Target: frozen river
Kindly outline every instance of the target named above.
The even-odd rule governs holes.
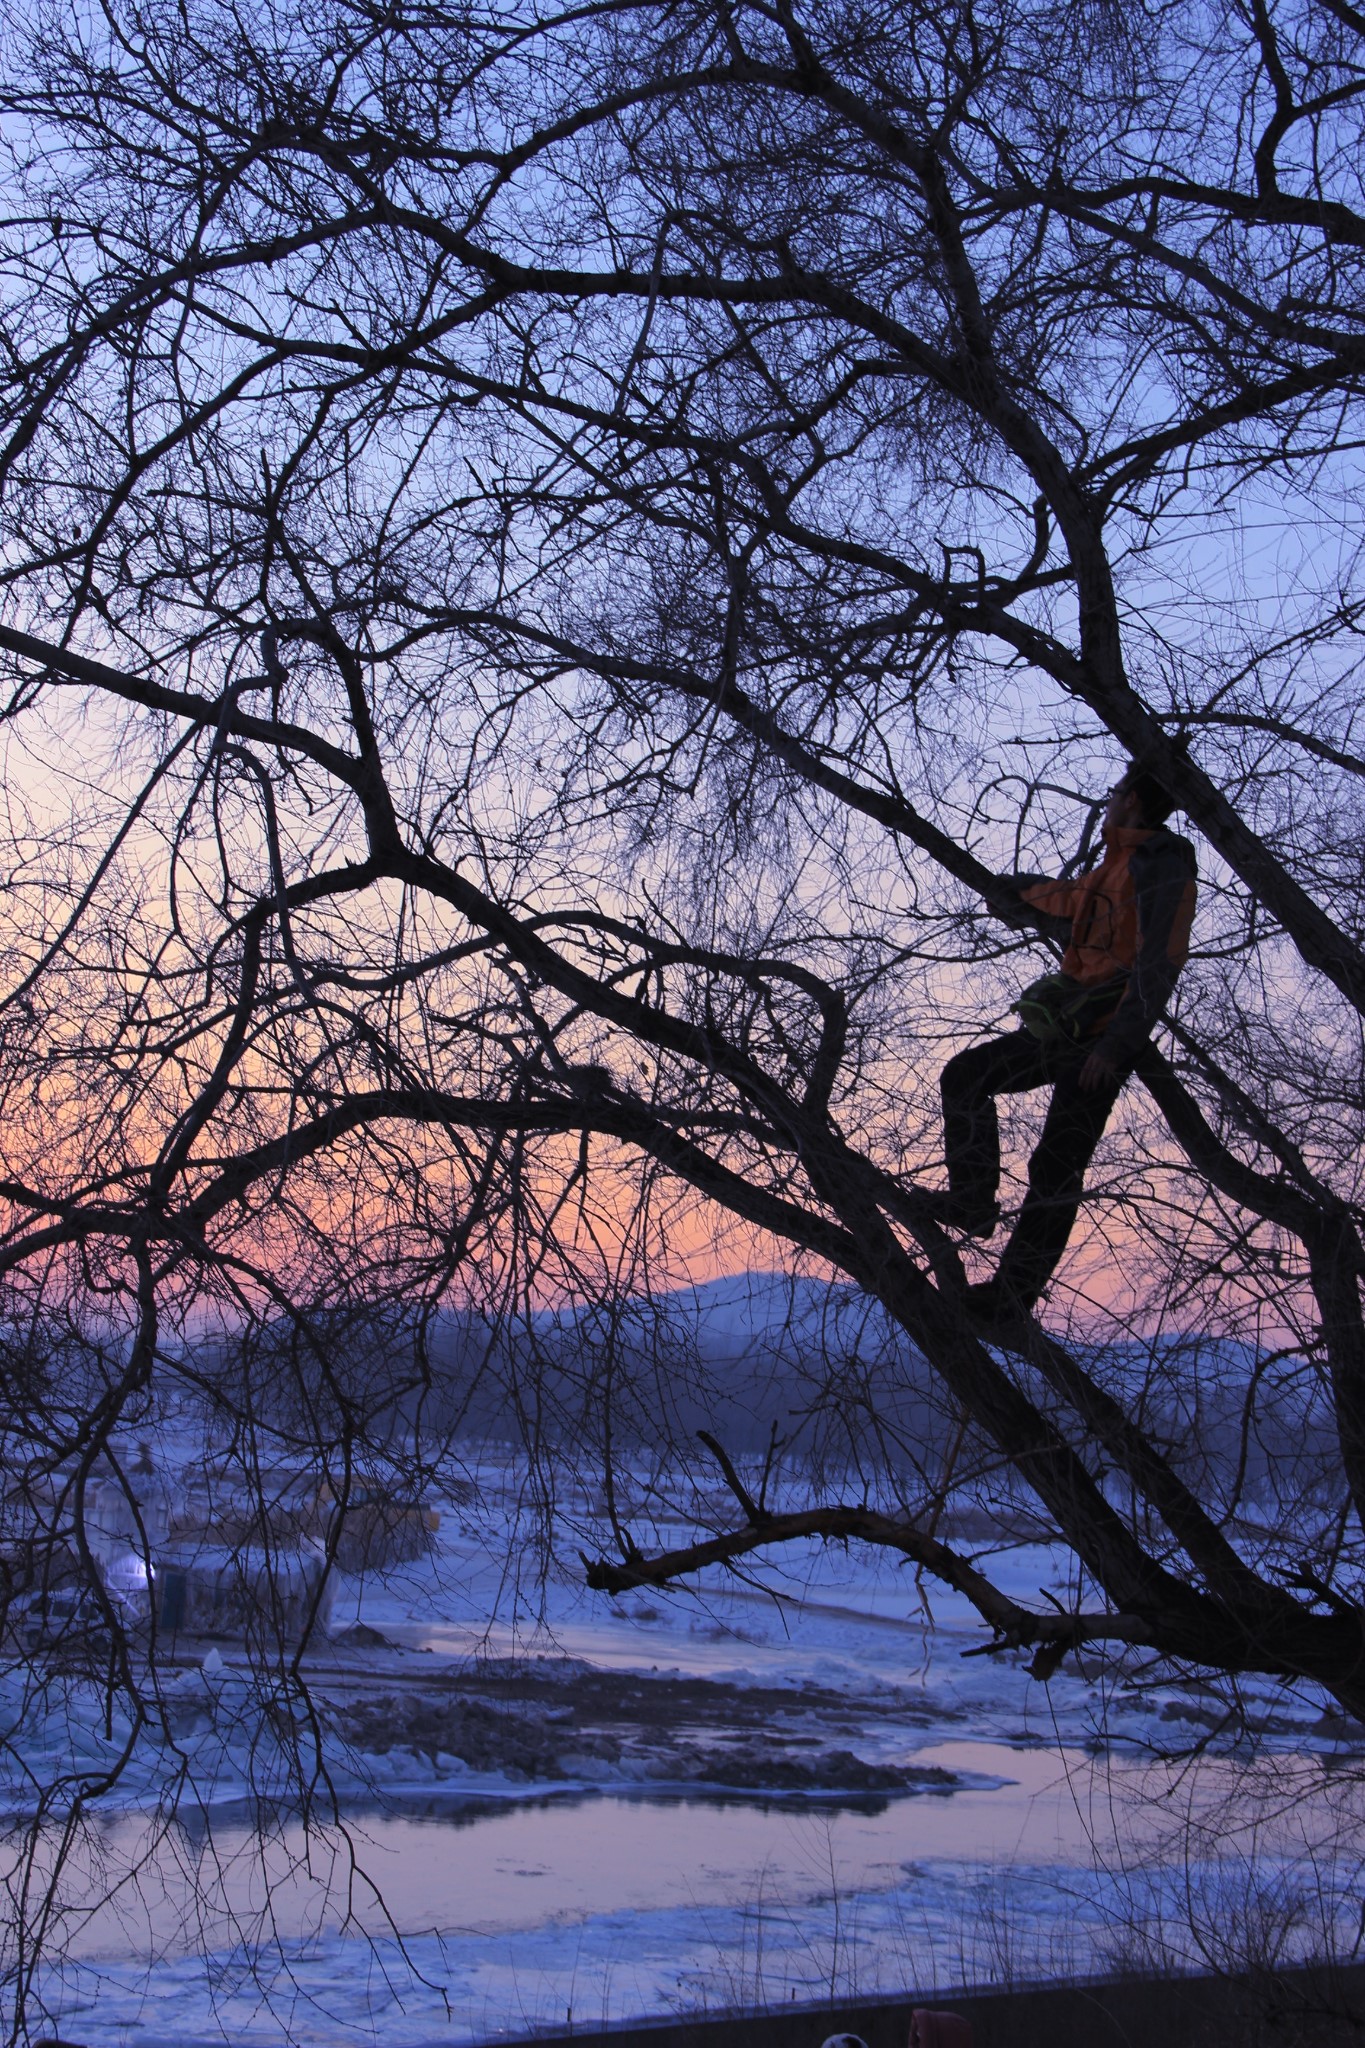
[[[387,1757],[385,1799],[355,1793],[342,1831],[311,1834],[283,1818],[262,1843],[223,1773],[205,1811],[163,1824],[146,1811],[101,1812],[68,1875],[63,1897],[66,1964],[41,1980],[58,2031],[93,2048],[193,2048],[227,2036],[242,2045],[458,2042],[638,2014],[1104,1969],[1145,1959],[1158,1940],[1189,1963],[1227,1962],[1270,1942],[1307,1950],[1359,1911],[1357,1759],[1311,1700],[1266,1694],[1247,1703],[1263,1734],[1253,1759],[1199,1691],[1061,1674],[1043,1687],[1016,1662],[961,1655],[981,1642],[980,1625],[951,1601],[935,1602],[932,1624],[908,1578],[823,1549],[789,1567],[785,1606],[721,1585],[701,1597],[615,1603],[585,1595],[567,1572],[534,1622],[506,1593],[505,1556],[467,1530],[403,1581],[357,1590],[351,1612],[407,1647],[405,1684],[474,1656],[573,1658],[584,1673],[696,1677],[792,1703],[786,1729],[820,1689],[819,1739],[878,1766],[940,1767],[952,1780],[904,1797],[686,1793],[629,1781],[625,1762],[552,1792],[512,1771],[427,1771],[419,1784]],[[1018,1550],[1002,1566],[1014,1586],[1034,1595],[1056,1566],[1046,1553]]]

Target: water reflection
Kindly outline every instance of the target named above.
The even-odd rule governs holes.
[[[425,1790],[408,1799],[348,1807],[339,1825],[306,1828],[298,1818],[248,1807],[92,1815],[62,1879],[60,1917],[71,1952],[86,1959],[144,1954],[166,1957],[229,1950],[245,1941],[382,1935],[497,1936],[627,1913],[658,1914],[769,1897],[792,1909],[833,1896],[872,1898],[985,1871],[1050,1872],[1081,1885],[1088,1870],[1179,1870],[1192,1856],[1307,1865],[1327,1852],[1353,1859],[1359,1840],[1360,1781],[1318,1758],[1282,1761],[1254,1772],[1207,1761],[1196,1771],[1094,1758],[1080,1752],[955,1743],[922,1752],[916,1761],[980,1773],[976,1784],[942,1797],[849,1796],[821,1805],[747,1794],[565,1789],[512,1799]]]

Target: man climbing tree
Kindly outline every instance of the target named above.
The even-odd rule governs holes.
[[[272,1429],[327,1482],[392,1466],[396,1415],[489,1411],[524,1442],[527,1497],[603,1591],[663,1584],[814,1536],[884,1545],[972,1600],[994,1651],[1029,1650],[1042,1676],[1087,1644],[1223,1680],[1304,1681],[1365,1718],[1365,1115],[1359,463],[1365,311],[1365,32],[1340,0],[1229,10],[1092,8],[866,0],[834,8],[614,0],[601,10],[297,8],[46,4],[12,12],[0,404],[6,960],[0,1027],[6,1154],[0,1218],[0,1447],[65,1547],[101,1447],[180,1394],[223,1415],[256,1500]],[[831,1307],[797,1329],[810,1391],[782,1426],[809,1497],[787,1516],[742,1476],[718,1506],[710,1447],[735,1363],[630,1335],[708,1265],[791,1271]],[[946,1071],[950,1208],[930,1214],[939,1066],[976,1026],[998,933],[1025,911],[1057,924],[1080,1021],[984,1042]],[[998,1093],[1054,1089],[1026,1200],[990,1293],[1049,1314],[968,1328],[958,1231],[994,1229]],[[992,1488],[1076,1562],[1069,1595],[1023,1598],[946,1540],[945,1505]],[[1127,1299],[1111,1327],[1059,1264],[1094,1145],[1130,1068],[1132,1127],[1088,1236],[1125,1245]],[[1147,775],[1167,784],[1217,863],[1216,925],[1179,1035],[1146,1043],[1184,956],[1194,870]],[[1025,862],[1055,874],[1080,762],[1127,762],[1094,873],[1044,885],[998,879]],[[905,1421],[921,1367],[962,1456],[942,1460]],[[167,1725],[138,1651],[118,1666],[130,1728]],[[424,1486],[457,1451],[415,1434],[409,1476]],[[850,1299],[881,1346],[845,1342]]]
[[[1018,880],[1021,902],[1070,927],[1061,969],[1033,983],[1015,1004],[1022,1025],[959,1054],[944,1068],[941,1083],[949,1190],[940,1209],[942,1221],[973,1236],[989,1237],[999,1221],[1000,1137],[995,1097],[1053,1086],[1042,1135],[1029,1163],[1028,1192],[994,1278],[972,1289],[974,1302],[986,1314],[1029,1312],[1037,1302],[1065,1249],[1080,1203],[1084,1173],[1135,1060],[1164,1009],[1187,955],[1196,894],[1194,852],[1188,841],[1164,829],[1175,802],[1159,779],[1135,763],[1112,789],[1103,816],[1101,862],[1076,880]]]

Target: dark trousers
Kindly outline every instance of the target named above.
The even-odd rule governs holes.
[[[955,1056],[942,1071],[941,1088],[950,1193],[966,1212],[989,1211],[997,1196],[1001,1167],[999,1126],[995,1097],[1051,1085],[1053,1091],[1042,1133],[1028,1166],[1028,1192],[997,1272],[999,1288],[1031,1307],[1043,1291],[1066,1247],[1080,1204],[1085,1172],[1127,1075],[1088,1092],[1079,1088],[1079,1076],[1089,1048],[1046,1048],[1025,1029],[992,1038]]]

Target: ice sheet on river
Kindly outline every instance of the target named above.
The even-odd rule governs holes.
[[[1144,1685],[1134,1673],[1066,1671],[1040,1686],[1014,1658],[962,1657],[984,1633],[962,1604],[877,1561],[815,1545],[771,1575],[778,1596],[724,1579],[680,1596],[592,1597],[568,1565],[533,1599],[514,1584],[519,1530],[489,1485],[480,1511],[452,1502],[439,1554],[338,1600],[336,1629],[360,1632],[315,1659],[320,1692],[336,1710],[321,1737],[349,1823],[306,1840],[286,1815],[294,1748],[279,1739],[290,1704],[250,1681],[227,1646],[176,1679],[174,1742],[148,1745],[119,1795],[95,1820],[105,1871],[145,1867],[109,1908],[84,1920],[74,1886],[68,1964],[44,1980],[58,2030],[98,2048],[221,2040],[331,2044],[380,2032],[393,2043],[475,2039],[541,2024],[790,1996],[1095,1967],[1191,1917],[1190,1885],[1205,1887],[1208,1921],[1312,1931],[1300,1899],[1317,1887],[1320,1922],[1355,1882],[1352,1736],[1313,1699],[1262,1688],[1244,1702],[1293,1782],[1238,1778],[1240,1731],[1212,1691]],[[721,1799],[691,1770],[686,1797],[638,1767],[640,1755],[713,1753],[748,1701],[771,1756],[851,1757],[870,1772],[943,1773],[934,1798],[857,1797],[812,1775],[796,1805],[757,1785]],[[21,1766],[93,1765],[123,1731],[102,1724],[94,1694],[69,1693],[52,1714],[29,1712],[17,1734]],[[1064,1560],[1023,1545],[994,1559],[997,1576],[1022,1597],[1067,1596]],[[282,1800],[265,1851],[238,1803],[248,1788]],[[171,1770],[189,1769],[193,1796],[168,1828],[154,1809]],[[1198,1773],[1143,1760],[1195,1741],[1211,1754]],[[452,1747],[432,1746],[410,1729],[444,1712]],[[1143,1841],[1134,1814],[1165,1813],[1165,1833]],[[1307,1837],[1267,1827],[1286,1812],[1311,1819]],[[484,1697],[508,1711],[483,1721],[460,1702]],[[376,1717],[375,1701],[412,1704]]]

